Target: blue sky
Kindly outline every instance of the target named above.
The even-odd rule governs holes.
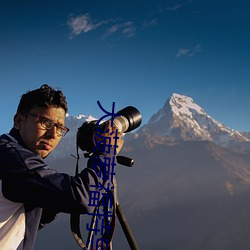
[[[28,90],[40,87],[44,82],[62,90],[67,97],[70,115],[84,114],[99,117],[103,115],[97,104],[98,99],[107,111],[115,101],[116,111],[128,105],[136,106],[142,114],[144,123],[163,106],[173,92],[190,96],[210,115],[229,127],[242,131],[250,131],[249,99],[250,91],[250,2],[241,0],[237,1],[159,0],[129,0],[125,1],[103,0],[54,0],[20,1],[9,0],[0,2],[0,27],[1,31],[0,48],[0,80],[1,84],[0,115],[0,133],[7,132],[12,125],[12,118],[21,95]]]

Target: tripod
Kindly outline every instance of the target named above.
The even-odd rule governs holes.
[[[107,231],[102,235],[102,239],[109,244],[104,243],[103,245],[98,245],[98,250],[107,250],[105,249],[111,250],[113,249],[112,244],[112,239],[114,231],[115,223],[115,218],[117,217],[120,223],[122,229],[124,233],[131,250],[139,250],[139,248],[132,232],[124,214],[122,210],[118,200],[117,189],[117,181],[114,175],[113,180],[113,217],[110,223],[113,227],[111,236]],[[70,219],[70,224],[72,233],[75,240],[81,249],[88,250],[93,250],[91,249],[97,250],[96,247],[93,247],[93,241],[92,241],[98,215],[98,213],[92,216],[91,230],[89,232],[86,245],[84,242],[81,235],[80,226],[80,214],[71,214]],[[126,165],[121,161],[129,159],[122,157],[117,159],[121,164]],[[110,211],[107,205],[106,207],[106,211]],[[130,167],[133,163],[131,160]]]

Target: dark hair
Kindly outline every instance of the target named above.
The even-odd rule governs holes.
[[[66,98],[60,90],[56,90],[46,84],[43,84],[40,88],[30,91],[29,91],[22,95],[17,109],[17,112],[22,113],[28,113],[34,106],[43,107],[47,107],[51,106],[58,107],[62,107],[65,111],[66,114],[68,110]]]

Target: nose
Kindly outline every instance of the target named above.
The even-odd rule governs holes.
[[[51,139],[55,139],[57,136],[57,127],[55,126],[54,125],[51,129],[47,130],[47,134]]]

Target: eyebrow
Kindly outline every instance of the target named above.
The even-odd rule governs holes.
[[[60,122],[55,122],[53,119],[45,117],[46,116],[43,116],[39,115],[42,117],[56,124],[61,126],[65,126],[65,124]]]

